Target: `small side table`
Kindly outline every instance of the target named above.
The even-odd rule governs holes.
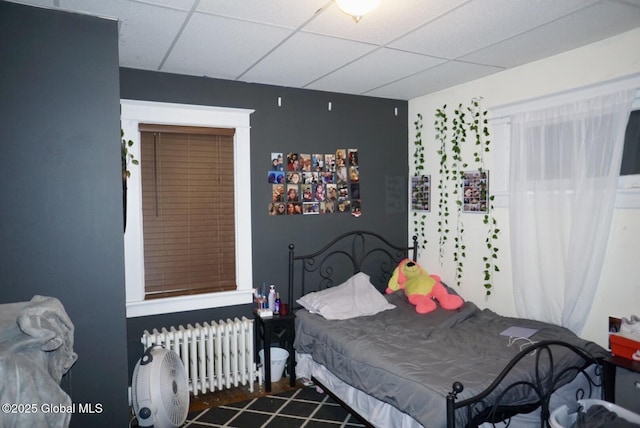
[[[291,387],[295,386],[296,379],[295,370],[295,356],[294,352],[295,326],[295,314],[279,315],[275,315],[269,318],[263,318],[254,312],[255,323],[256,327],[255,336],[256,362],[259,362],[258,352],[261,344],[264,346],[264,356],[265,392],[271,392],[271,343],[276,341],[289,352],[288,362],[288,367]]]
[[[636,362],[632,360],[616,356],[611,356],[603,359],[603,379],[604,399],[609,402],[620,405],[634,412],[638,412],[638,397],[640,397],[640,362]],[[620,384],[618,389],[622,390],[624,397],[619,397],[616,401],[616,381],[618,379]],[[616,370],[620,368],[625,370]]]

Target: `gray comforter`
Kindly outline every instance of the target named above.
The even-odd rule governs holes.
[[[417,314],[401,292],[386,297],[396,308],[372,316],[336,321],[330,321],[304,310],[296,313],[296,334],[295,347],[297,352],[310,354],[315,361],[325,366],[341,380],[410,415],[425,427],[444,427],[446,423],[446,396],[455,380],[463,383],[464,391],[458,396],[458,400],[470,397],[484,390],[520,350],[521,340],[509,347],[509,338],[499,334],[506,329],[515,326],[538,329],[530,339],[534,341],[559,340],[576,345],[595,355],[604,356],[606,351],[596,344],[584,341],[565,328],[531,320],[503,317],[489,310],[482,310],[468,301],[458,311],[447,311],[439,308],[434,312],[423,315]],[[519,364],[506,381],[506,386],[516,379],[533,379],[533,366],[536,356],[527,356],[523,367]],[[510,404],[520,404],[532,401],[532,397],[520,389],[511,391],[506,399]],[[575,363],[571,354],[562,352],[554,356],[555,374],[561,365]],[[457,412],[457,423],[465,422],[463,412]],[[490,402],[495,394],[487,398]]]

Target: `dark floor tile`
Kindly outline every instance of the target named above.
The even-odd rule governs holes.
[[[276,395],[270,395],[268,396],[284,397],[288,398],[291,397],[297,393],[298,393],[299,390],[298,389],[294,389],[292,390],[291,390],[279,393]]]
[[[294,399],[300,399],[312,401],[321,401],[325,399],[327,395],[323,393],[318,393],[314,387],[306,387],[300,389]]]
[[[297,416],[308,417],[315,411],[319,404],[320,403],[314,402],[306,402],[302,401],[292,400],[283,408],[280,411],[281,414],[292,415]]]
[[[210,409],[198,417],[197,421],[202,422],[212,423],[222,425],[227,422],[233,417],[239,413],[239,410],[224,408],[226,407],[219,407]]]
[[[265,412],[274,413],[284,405],[287,403],[287,399],[280,397],[272,397],[268,396],[266,397],[260,398],[250,405],[248,409]]]
[[[309,420],[305,426],[305,428],[336,428],[341,427],[341,423],[337,422],[320,421],[314,420]]]
[[[305,419],[288,417],[284,416],[277,415],[264,426],[264,428],[299,428],[303,426]]]
[[[314,419],[328,420],[333,421],[343,421],[348,417],[349,413],[341,407],[337,405],[330,404],[321,406],[318,410],[313,416]]]
[[[248,405],[253,401],[256,400],[255,397],[254,399],[238,402],[226,404],[225,407],[230,407],[237,408],[241,409],[246,407]]]
[[[252,412],[253,411],[243,411],[235,418],[229,422],[228,422],[227,426],[231,428],[255,428],[260,427],[267,422],[272,415],[268,414]]]
[[[350,428],[357,428],[362,427],[364,428],[366,425],[358,420],[355,416],[351,415],[349,415],[348,419],[347,419],[345,427]]]

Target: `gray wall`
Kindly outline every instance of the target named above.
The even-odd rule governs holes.
[[[126,338],[120,163],[117,22],[56,12],[0,1],[0,211],[0,303],[30,300],[35,293],[60,298],[75,326],[75,350],[79,356],[78,361],[61,383],[75,403],[101,403],[104,410],[101,415],[73,415],[71,426],[118,427],[128,424]]]
[[[334,236],[356,228],[379,231],[394,242],[407,243],[406,182],[408,174],[407,132],[407,103],[403,101],[295,89],[128,69],[120,69],[121,98],[254,109],[251,119],[251,161],[246,166],[246,172],[251,174],[251,191],[253,246],[253,276],[255,284],[274,283],[286,299],[288,244],[294,243],[298,252],[315,250]],[[359,154],[363,216],[357,218],[343,214],[312,216],[268,216],[267,207],[271,199],[271,188],[266,179],[272,152],[326,153],[339,148],[358,148]],[[144,329],[225,318],[231,316],[251,315],[251,305],[237,307],[132,319],[128,320],[130,373],[141,352],[139,338]],[[282,101],[282,107],[277,106],[278,96]],[[328,102],[332,102],[332,111],[328,110]]]

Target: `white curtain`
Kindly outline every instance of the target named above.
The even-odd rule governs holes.
[[[635,90],[615,93],[542,110],[513,115],[511,125],[510,166],[510,226],[515,302],[518,316],[550,322],[564,326],[580,334],[589,313],[599,282],[609,236],[624,141],[624,134]]]

